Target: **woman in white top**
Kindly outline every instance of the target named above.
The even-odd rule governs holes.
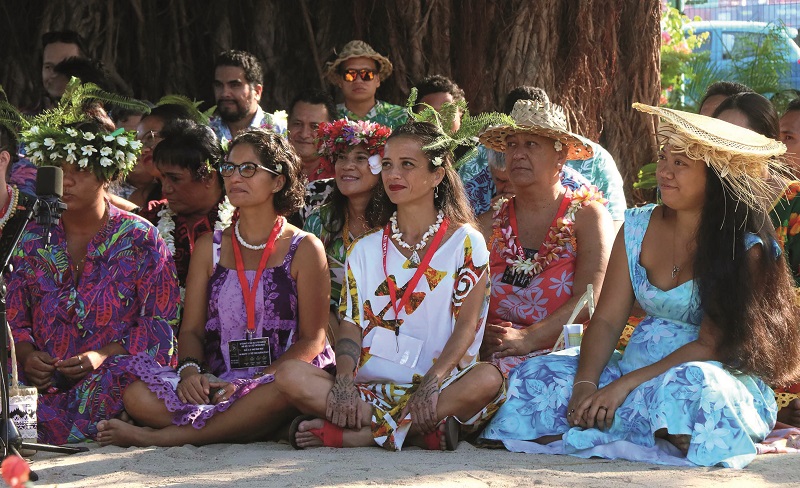
[[[285,362],[276,376],[279,388],[304,415],[293,421],[290,440],[296,448],[319,446],[351,447],[377,444],[387,449],[399,451],[405,442],[430,449],[455,450],[460,430],[475,431],[487,420],[505,398],[502,376],[495,366],[477,361],[484,330],[488,300],[488,251],[483,237],[477,229],[457,173],[452,169],[452,153],[446,148],[429,148],[442,134],[429,123],[412,122],[398,128],[388,139],[382,163],[383,208],[366,216],[377,229],[354,242],[348,254],[340,308],[343,319],[336,347],[337,377],[310,369],[299,361]]]

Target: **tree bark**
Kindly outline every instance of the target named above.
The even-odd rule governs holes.
[[[132,87],[135,96],[155,101],[167,93],[178,93],[213,103],[212,83],[214,57],[223,50],[233,48],[251,51],[261,59],[265,69],[265,87],[261,104],[268,110],[283,109],[299,90],[320,85],[321,65],[350,39],[363,39],[394,62],[394,75],[381,83],[378,98],[403,105],[413,84],[431,73],[450,76],[465,90],[472,113],[497,109],[509,90],[520,85],[536,85],[546,90],[552,100],[566,107],[572,129],[603,144],[612,152],[625,179],[629,200],[639,200],[630,187],[639,166],[654,159],[653,119],[634,113],[629,106],[635,101],[657,104],[659,91],[660,0],[379,0],[304,0],[302,4],[277,0],[245,0],[234,2],[199,0],[135,0],[112,2],[101,0],[4,0],[0,6],[0,26],[6,34],[0,53],[5,61],[0,80],[13,103],[32,107],[42,94],[39,35],[52,30],[74,29],[87,38],[87,50]]]

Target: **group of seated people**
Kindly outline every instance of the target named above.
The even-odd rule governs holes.
[[[457,115],[444,123],[374,99],[375,87],[393,71],[390,61],[362,41],[353,41],[326,65],[326,77],[342,91],[345,103],[336,109],[325,92],[302,95],[290,105],[287,134],[278,117],[261,111],[257,60],[244,52],[224,52],[215,72],[216,115],[211,119],[173,98],[144,114],[131,132],[96,114],[103,108],[73,96],[78,80],[68,82],[55,117],[25,118],[18,134],[0,125],[0,226],[14,217],[20,193],[13,183],[20,152],[36,164],[63,168],[65,212],[51,232],[32,221],[24,231],[8,279],[8,314],[22,381],[39,389],[39,441],[56,444],[94,440],[104,445],[149,447],[285,439],[295,448],[379,446],[393,451],[408,446],[453,451],[461,440],[523,452],[551,452],[668,462],[662,453],[705,466],[745,467],[778,421],[800,427],[800,380],[797,288],[800,276],[798,169],[787,150],[796,151],[800,103],[793,102],[781,120],[768,100],[740,85],[719,82],[710,88],[700,114],[636,104],[633,109],[656,118],[658,203],[626,210],[619,174],[605,149],[568,129],[564,111],[541,90],[525,86],[510,92],[501,122],[479,129],[477,151],[460,166],[454,141],[464,93],[444,77],[432,77],[418,86],[421,112]],[[587,324],[582,347],[557,350],[562,329],[590,285],[597,310],[580,310],[576,321]],[[629,322],[637,323],[623,350],[619,343]]]

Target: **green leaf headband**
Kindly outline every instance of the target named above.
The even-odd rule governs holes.
[[[118,176],[125,177],[135,165],[142,146],[134,132],[126,132],[121,128],[111,133],[84,131],[78,128],[81,124],[91,122],[84,109],[88,102],[98,101],[146,113],[150,110],[144,103],[104,91],[92,83],[82,84],[78,78],[73,77],[69,82],[64,93],[57,106],[34,116],[25,116],[7,102],[0,102],[0,124],[17,127],[29,158],[36,166],[48,165],[75,164],[82,168],[87,168],[104,181],[109,181]]]
[[[482,113],[476,116],[471,116],[466,101],[462,100],[444,103],[439,112],[426,103],[422,103],[423,108],[418,114],[412,110],[416,103],[418,92],[416,88],[412,88],[405,106],[410,118],[418,122],[427,122],[436,126],[442,134],[431,143],[423,147],[423,151],[434,151],[447,150],[453,153],[460,146],[468,148],[467,152],[455,162],[454,169],[459,167],[477,155],[478,134],[487,126],[492,125],[510,124],[514,122],[508,115],[496,112]],[[460,115],[462,124],[454,134],[452,130],[455,121]],[[436,167],[444,163],[440,155],[431,161]]]

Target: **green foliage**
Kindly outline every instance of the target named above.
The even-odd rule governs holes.
[[[667,7],[662,16],[661,73],[661,83],[662,91],[661,104],[675,108],[680,105],[684,95],[686,84],[698,78],[696,69],[703,69],[703,63],[698,61],[704,57],[708,59],[708,53],[698,53],[694,52],[709,38],[708,32],[696,36],[689,28],[688,32],[685,27],[690,20],[689,18],[673,7]],[[699,16],[691,20],[700,20]]]
[[[443,104],[440,111],[436,111],[432,106],[422,103],[422,108],[419,113],[414,112],[418,93],[416,87],[412,89],[406,104],[406,109],[410,118],[418,122],[427,122],[436,125],[443,134],[438,139],[423,148],[425,150],[435,150],[446,149],[452,152],[460,146],[468,148],[467,152],[454,163],[456,169],[477,155],[478,134],[490,125],[514,125],[514,120],[508,115],[495,112],[482,113],[476,116],[470,115],[467,104],[464,100]],[[458,130],[453,132],[454,121],[460,116],[460,126]]]
[[[186,108],[190,114],[192,119],[196,122],[203,125],[208,125],[211,117],[217,106],[214,106],[204,112],[199,109],[200,105],[204,102],[200,101],[194,101],[185,96],[176,94],[172,94],[163,96],[156,104],[156,106],[169,105],[177,105]]]

